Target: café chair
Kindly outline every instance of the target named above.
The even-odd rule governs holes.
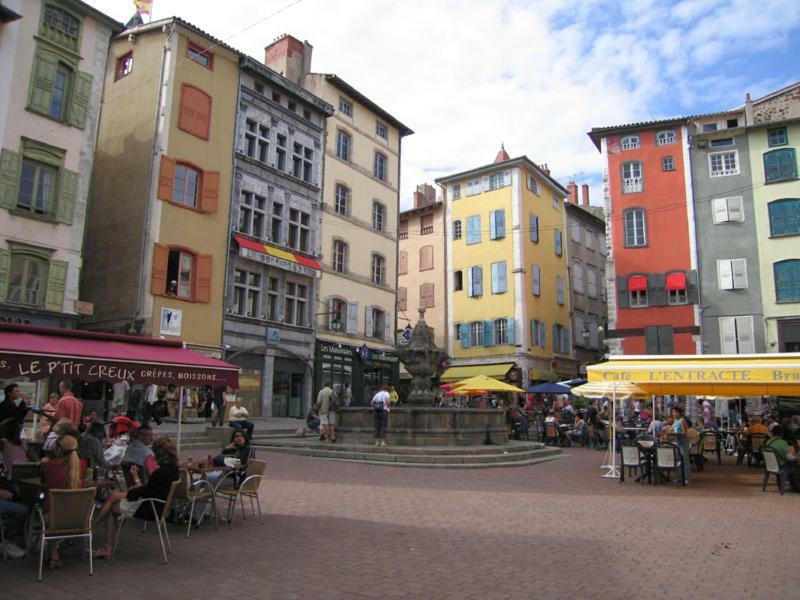
[[[623,483],[625,479],[625,470],[627,467],[629,477],[634,477],[634,470],[642,480],[644,473],[641,454],[638,446],[627,443],[626,444],[620,443],[621,462],[620,475],[620,483]]]
[[[785,473],[780,468],[775,450],[772,448],[766,446],[761,449],[764,465],[764,477],[762,491],[766,492],[767,487],[770,475],[775,475],[780,495],[784,494]]]
[[[683,461],[678,446],[669,442],[656,442],[653,447],[654,449],[654,468],[657,478],[660,478],[664,472],[675,472],[677,485],[686,485],[682,475],[683,465]]]
[[[718,465],[721,465],[721,457],[722,445],[720,436],[717,432],[711,431],[703,431],[700,436],[700,459],[702,463],[704,455],[709,453],[716,454],[718,461]]]
[[[227,519],[229,529],[231,529],[233,516],[238,498],[241,504],[243,518],[246,519],[246,513],[244,503],[244,497],[249,497],[252,512],[255,516],[254,500],[258,508],[258,513],[262,526],[264,523],[258,495],[258,490],[266,469],[266,462],[259,460],[249,460],[243,481],[234,487],[222,487],[223,482],[230,476],[236,477],[236,472],[229,472],[218,481],[215,491],[215,495],[228,500]]]
[[[172,553],[171,543],[166,525],[166,518],[173,503],[176,491],[181,481],[177,480],[172,483],[166,500],[162,500],[157,498],[143,498],[140,506],[144,506],[149,504],[157,530],[161,546],[164,563],[168,564],[167,552]],[[134,519],[137,511],[134,510],[129,512],[122,512],[118,518],[116,534],[111,559],[113,561],[116,555],[121,534],[125,524]],[[146,531],[149,520],[145,519],[144,525],[142,531]]]
[[[212,514],[217,515],[214,489],[209,481],[205,479],[201,479],[197,481],[192,481],[190,472],[186,469],[180,469],[180,478],[175,493],[174,499],[189,505],[189,514],[186,534],[186,538],[189,538],[192,526],[192,516],[194,513],[195,504],[199,501],[210,501],[212,505]],[[218,520],[215,518],[215,529],[218,529]],[[203,515],[198,519],[198,525],[202,521]]]
[[[762,460],[761,456],[762,447],[770,437],[765,434],[754,433],[749,435],[748,452],[748,466],[751,466],[754,459],[757,466]]]
[[[544,441],[545,445],[556,446],[560,441],[560,434],[558,426],[554,423],[550,422],[544,424]]]
[[[38,576],[38,581],[42,582],[42,574],[46,542],[72,538],[88,538],[89,554],[89,573],[93,576],[92,533],[92,519],[94,511],[96,489],[92,487],[73,489],[51,489],[49,493],[47,514],[43,513],[41,507],[37,507],[36,515],[40,522],[41,531],[38,533],[41,537]]]

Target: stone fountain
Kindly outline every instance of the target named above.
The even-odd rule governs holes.
[[[434,330],[426,324],[424,317],[425,309],[421,307],[419,319],[413,330],[410,342],[397,348],[397,352],[406,369],[412,376],[411,391],[408,397],[401,399],[401,406],[392,409],[389,418],[387,440],[389,445],[412,446],[477,446],[485,443],[508,444],[508,437],[505,420],[505,412],[501,409],[449,408],[433,407],[436,396],[430,379],[436,375],[447,355],[443,349],[437,347],[434,341]],[[373,408],[352,407],[340,410],[336,437],[345,443],[373,444]]]

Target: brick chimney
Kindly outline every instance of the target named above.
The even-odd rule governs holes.
[[[568,195],[567,202],[578,205],[578,188],[576,184],[572,179],[567,185]]]
[[[291,35],[285,34],[269,45],[265,47],[265,57],[264,62],[266,66],[279,73],[294,83],[300,84],[303,77],[310,72],[313,47],[306,41],[301,41]]]
[[[590,206],[589,193],[589,185],[584,183],[581,187],[582,187],[582,206],[586,207]],[[577,203],[577,195],[576,197],[576,205]]]
[[[413,193],[414,207],[417,208],[432,205],[436,202],[436,191],[434,187],[426,183],[418,185],[415,192]]]

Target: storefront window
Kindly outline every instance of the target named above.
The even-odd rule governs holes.
[[[273,416],[284,417],[302,417],[302,404],[304,377],[304,373],[293,373],[275,368],[273,379]]]
[[[250,415],[254,417],[261,416],[260,388],[261,382],[261,371],[256,369],[241,368],[239,379],[239,387],[236,391],[237,397],[242,399],[242,404],[248,411]]]

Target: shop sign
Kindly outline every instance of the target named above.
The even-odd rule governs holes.
[[[324,343],[320,343],[319,348],[320,352],[325,353],[333,354],[343,356],[351,356],[352,354],[353,348],[350,346],[338,344]]]
[[[181,336],[182,317],[182,310],[163,307],[161,308],[160,325],[160,335]]]
[[[269,343],[280,343],[280,330],[272,327],[268,327],[266,334],[266,341]]]
[[[239,247],[239,256],[251,260],[288,271],[296,273],[310,277],[314,277],[316,274],[314,270],[294,262],[255,251],[244,247]]]
[[[397,363],[399,360],[397,355],[389,351],[377,350],[373,350],[367,349],[366,360],[373,360],[387,362]]]

